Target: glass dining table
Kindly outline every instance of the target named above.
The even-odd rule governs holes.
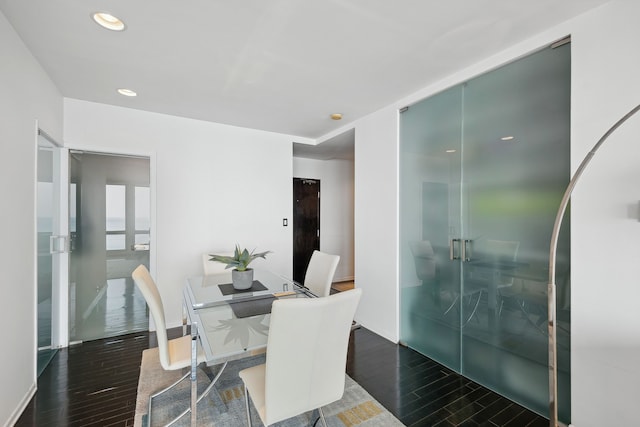
[[[190,401],[191,425],[195,427],[197,416],[197,402],[207,394],[218,379],[229,361],[251,356],[263,352],[267,345],[271,306],[274,300],[283,298],[316,297],[308,289],[291,280],[264,269],[254,269],[254,280],[250,289],[239,291],[234,289],[231,282],[231,271],[213,275],[189,277],[183,291],[183,298],[187,321],[191,329],[191,397]],[[206,390],[198,398],[197,393],[197,365],[203,361],[209,366],[222,365]]]

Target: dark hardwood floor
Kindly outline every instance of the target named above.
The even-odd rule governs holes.
[[[410,349],[394,344],[363,328],[353,331],[349,347],[347,373],[407,426],[497,426],[532,427],[549,425],[547,420],[484,388]],[[92,341],[60,350],[39,378],[38,391],[15,426],[133,426],[137,386],[142,350],[156,345],[154,333],[141,332],[118,337]],[[170,338],[181,335],[181,327],[170,331]]]
[[[392,343],[365,329],[362,328],[353,332],[350,343],[347,366],[347,373],[370,393],[375,398],[407,426],[486,426],[533,427],[550,425],[548,420],[473,382],[413,350]]]

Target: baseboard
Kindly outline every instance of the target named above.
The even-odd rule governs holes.
[[[36,383],[32,383],[29,389],[26,394],[23,398],[18,406],[4,425],[4,427],[7,427],[15,425],[35,394],[37,390]]]

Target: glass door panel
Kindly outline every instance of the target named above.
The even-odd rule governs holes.
[[[70,336],[73,341],[82,341],[119,335],[148,328],[148,317],[145,300],[131,279],[131,272],[141,263],[149,268],[150,228],[149,159],[73,151],[70,156],[70,226],[71,230],[70,293]]]
[[[547,308],[548,252],[556,212],[570,176],[570,48],[569,44],[555,49],[546,49],[452,88],[409,107],[400,117],[400,233],[399,246],[401,299],[400,334],[404,343],[478,382],[543,415],[548,413],[548,339],[546,330]],[[570,232],[568,215],[561,229],[558,250],[558,324],[559,414],[562,421],[570,421]]]
[[[546,331],[547,309],[548,251],[556,212],[569,177],[570,99],[570,44],[556,49],[547,49],[472,80],[466,85],[464,95],[464,157],[463,202],[466,206],[464,220],[471,249],[469,259],[464,265],[463,289],[468,293],[476,293],[478,298],[462,305],[463,318],[469,319],[462,334],[462,373],[542,414],[546,414],[548,406],[548,339]],[[568,337],[565,333],[563,358],[562,419],[569,420]],[[568,274],[568,224],[565,223],[562,247],[563,274]]]
[[[401,127],[400,180],[400,226],[401,340],[421,352],[456,370],[460,369],[460,262],[459,257],[460,241],[451,241],[461,234],[460,195],[461,169],[461,131],[462,87],[456,87],[429,98],[430,102],[417,104],[402,113]],[[454,253],[451,260],[451,249]]]
[[[58,155],[57,147],[39,134],[38,139],[37,172],[37,199],[36,203],[37,233],[37,259],[36,263],[37,275],[37,320],[38,342],[38,356],[37,365],[38,375],[43,371],[57,351],[52,346],[53,319],[55,292],[57,291],[54,253],[65,248],[59,248],[58,229],[58,220],[59,180],[56,171],[56,163]]]

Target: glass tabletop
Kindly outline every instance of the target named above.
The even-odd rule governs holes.
[[[271,306],[272,302],[281,298],[314,297],[305,288],[288,279],[268,271],[254,269],[254,281],[253,290],[240,292],[229,290],[231,282],[231,271],[213,275],[192,277],[187,279],[187,283],[183,291],[184,300],[190,324],[197,329],[197,334],[208,364],[214,364],[249,356],[262,349],[266,348],[268,335]]]
[[[308,292],[305,288],[301,286],[294,281],[266,270],[258,269],[254,269],[254,282],[252,288],[247,291],[237,291],[232,288],[231,274],[230,270],[219,274],[203,276],[190,277],[187,281],[187,288],[190,292],[190,299],[192,306],[196,310],[218,305],[224,305],[233,301],[264,298],[263,297],[271,295],[284,296],[283,294],[299,292]]]

